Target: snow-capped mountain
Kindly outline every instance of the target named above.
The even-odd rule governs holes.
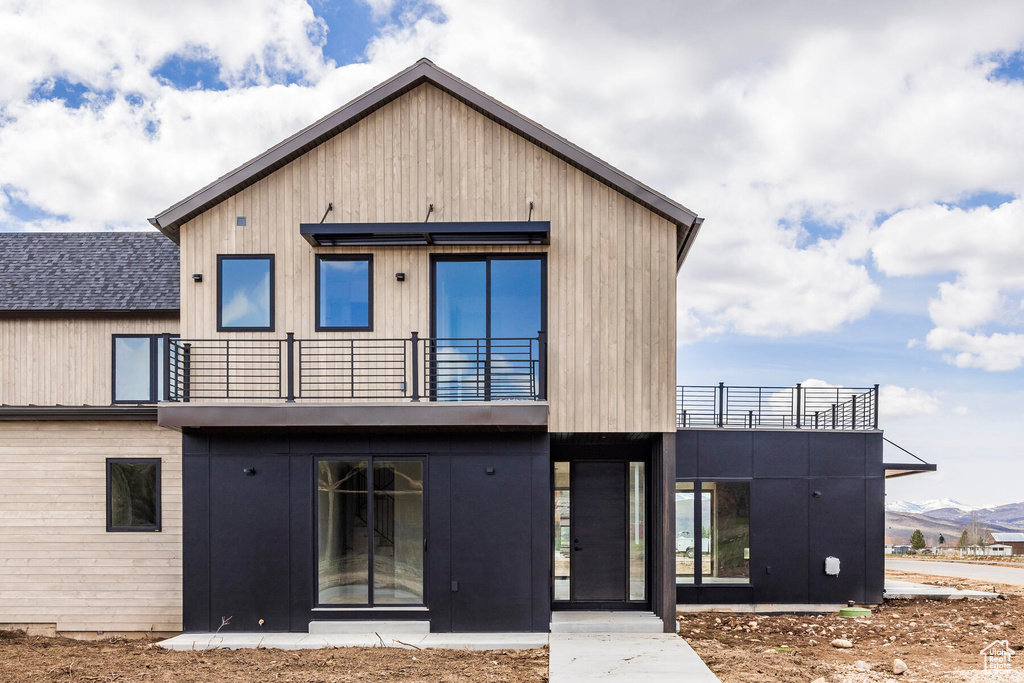
[[[963,504],[948,498],[918,502],[904,501],[896,501],[886,504],[886,510],[892,512],[922,514],[935,510],[946,509],[953,509],[966,513],[976,510],[991,509],[986,507],[980,507]]]

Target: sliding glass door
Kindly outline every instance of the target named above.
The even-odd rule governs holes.
[[[425,354],[431,397],[435,400],[528,400],[536,397],[538,378],[540,345],[538,336],[545,327],[545,256],[538,254],[520,255],[504,254],[467,257],[435,256],[433,264],[433,288],[432,334]]]
[[[318,461],[317,480],[318,582],[318,603],[322,605],[419,605],[424,603],[424,462],[418,459],[372,458],[325,459]]]

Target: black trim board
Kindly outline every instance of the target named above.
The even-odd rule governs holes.
[[[438,67],[426,59],[421,59],[412,66],[287,139],[150,219],[150,223],[177,243],[182,224],[275,171],[311,149],[348,128],[386,104],[424,83],[430,83],[488,117],[609,186],[692,233],[690,238],[681,240],[684,245],[690,243],[700,224],[694,212],[643,184]]]
[[[930,463],[883,463],[883,467],[886,479],[891,479],[923,473],[937,471],[937,465]]]
[[[118,406],[0,406],[0,421],[156,421],[158,414],[157,406]]]
[[[334,246],[418,246],[441,245],[550,245],[550,221],[486,221],[482,222],[428,222],[300,224],[300,233],[313,247]]]

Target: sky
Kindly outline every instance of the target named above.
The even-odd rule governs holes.
[[[888,482],[889,501],[949,497],[974,506],[1024,501],[1024,386],[1024,4],[1017,2],[758,2],[482,0],[358,0],[347,3],[318,0],[184,0],[126,4],[112,0],[0,0],[0,205],[0,231],[145,229],[146,219],[426,55],[435,63],[707,218],[678,280],[678,382],[788,386],[811,379],[848,386],[882,385],[881,421],[887,437],[939,467],[939,472]]]

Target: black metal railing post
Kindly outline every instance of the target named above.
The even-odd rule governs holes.
[[[287,359],[287,389],[286,402],[295,402],[294,383],[294,345],[295,341],[293,332],[288,332],[286,335]]]
[[[191,343],[184,343],[182,350],[182,402],[190,402],[191,386]]]
[[[170,364],[171,360],[170,349],[170,334],[165,332],[162,336],[163,354],[163,358],[164,362],[161,370],[163,378],[163,393],[162,400],[166,402],[170,400]]]
[[[857,429],[857,397],[855,393],[851,398],[851,429]]]
[[[724,382],[720,382],[718,386],[718,401],[719,407],[717,424],[720,429],[724,426],[724,415],[726,411],[725,402],[725,389]]]
[[[873,429],[877,430],[879,423],[879,384],[875,384],[873,388],[874,400]]]
[[[796,383],[796,420],[795,427],[799,430],[801,427],[801,416],[802,408],[801,410],[802,387],[802,383]]]
[[[544,330],[538,331],[538,355],[537,400],[547,400],[547,336]]]
[[[411,351],[412,395],[411,400],[418,403],[420,399],[419,390],[419,339],[417,330],[411,333]]]

